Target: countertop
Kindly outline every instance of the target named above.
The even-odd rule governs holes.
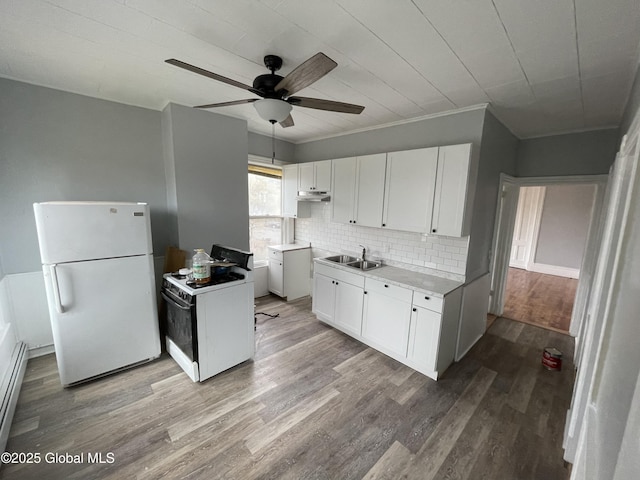
[[[281,245],[272,245],[267,248],[282,252],[287,251],[303,249],[308,249],[311,247],[307,244],[285,244]]]
[[[356,269],[320,258],[315,258],[314,262],[337,268],[354,273],[358,273],[366,277],[383,281],[403,287],[407,287],[437,297],[442,297],[463,285],[465,283],[432,275],[425,274],[391,266],[382,266],[378,268],[366,271]]]

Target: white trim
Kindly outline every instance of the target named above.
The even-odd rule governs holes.
[[[539,273],[558,276],[569,278],[578,279],[581,270],[573,268],[558,266],[536,263],[532,263],[527,270]]]
[[[9,434],[19,394],[26,369],[28,359],[27,350],[27,346],[22,342],[18,342],[15,346],[11,357],[10,364],[0,386],[0,451],[4,453]]]
[[[605,126],[591,127],[577,129],[563,130],[551,133],[534,135],[530,136],[522,136],[518,138],[521,140],[526,140],[543,138],[557,136],[575,134],[593,132],[591,131],[610,130],[616,130],[620,127],[616,125],[603,125]]]
[[[268,166],[274,168],[281,169],[286,163],[276,158],[274,163],[271,162],[271,158],[265,157],[260,156],[252,154],[248,154],[248,163],[261,166]]]
[[[289,142],[297,145],[344,136],[383,129],[414,123],[435,118],[455,115],[467,112],[486,109],[490,104],[485,103],[466,107],[444,111],[412,118],[400,120],[383,124],[379,124],[334,134],[321,136],[296,142]]]
[[[530,240],[531,240],[527,254],[526,264],[528,270],[531,270],[533,265],[535,264],[535,258],[537,251],[542,215],[546,194],[546,189],[545,185],[540,187],[528,187],[530,188],[535,188],[533,196],[534,197],[533,204],[534,208],[532,217],[532,231]]]

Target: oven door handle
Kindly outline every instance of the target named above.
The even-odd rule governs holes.
[[[191,310],[191,306],[187,306],[187,307],[181,305],[173,299],[163,292],[160,292],[162,297],[168,302],[180,309],[182,310],[189,311]]]

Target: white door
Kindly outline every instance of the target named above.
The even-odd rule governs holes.
[[[381,227],[384,195],[386,164],[386,154],[375,154],[366,156],[358,157],[357,162],[357,197],[355,203],[355,223],[362,226],[377,227]]]
[[[336,281],[335,299],[334,322],[346,332],[358,336],[361,334],[363,302],[363,289],[359,287],[340,281]]]
[[[411,305],[398,299],[369,290],[365,296],[365,310],[362,328],[362,336],[388,350],[401,356],[406,356],[407,352],[411,310]]]
[[[435,191],[434,195],[433,214],[431,225],[431,233],[440,235],[461,237],[468,234],[468,223],[465,219],[465,210],[467,200],[468,180],[470,163],[471,143],[439,147]]]
[[[314,169],[314,163],[305,163],[303,164],[299,164],[298,177],[298,189],[301,191],[311,191],[315,188]]]
[[[432,371],[437,371],[436,364],[440,336],[441,314],[421,307],[413,307],[412,311],[408,352],[407,356],[411,360],[422,367]]]
[[[511,251],[510,266],[517,268],[528,269],[534,260],[535,250],[539,228],[545,192],[545,187],[521,187],[516,214]]]
[[[323,275],[315,273],[314,276],[314,286],[312,302],[312,310],[321,320],[332,323],[333,321],[335,306],[335,280]]]
[[[288,165],[283,167],[282,172],[282,216],[295,218],[297,215],[298,200],[297,202],[298,182],[298,165]]]
[[[151,234],[148,205],[131,203],[83,202],[47,202],[34,204],[34,209],[40,249],[43,264],[49,264],[148,254],[152,252]]]
[[[272,292],[281,297],[285,296],[284,289],[284,269],[282,260],[277,260],[269,259],[268,272],[268,287],[270,292]]]
[[[62,384],[66,385],[158,356],[160,352],[159,333],[153,269],[153,259],[150,255],[43,266],[57,361]]]
[[[315,190],[320,191],[331,191],[331,168],[332,160],[326,160],[324,161],[314,162],[315,166]]]
[[[331,202],[332,206],[332,221],[342,223],[353,223],[354,219],[354,202],[355,196],[354,192],[356,181],[356,157],[333,160],[333,189]]]
[[[426,233],[430,231],[436,178],[438,151],[438,147],[388,153],[383,219],[383,226],[390,229]]]

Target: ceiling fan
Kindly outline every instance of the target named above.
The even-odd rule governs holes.
[[[277,121],[283,127],[293,126],[294,122],[290,114],[293,105],[301,107],[345,113],[359,114],[364,110],[363,106],[328,100],[296,96],[292,95],[315,82],[331,71],[337,66],[336,62],[320,52],[308,59],[284,77],[274,73],[282,67],[282,58],[275,55],[265,55],[264,64],[271,73],[257,76],[253,82],[253,87],[176,59],[168,59],[164,62],[251,92],[263,98],[254,98],[194,106],[202,109],[252,103],[261,117],[274,125]]]

